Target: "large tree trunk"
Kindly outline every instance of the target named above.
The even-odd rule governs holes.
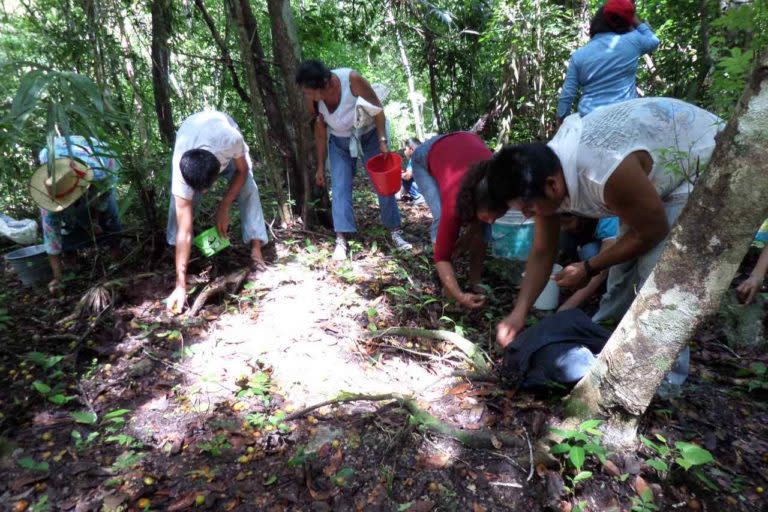
[[[606,442],[615,447],[629,447],[635,443],[637,419],[647,408],[662,380],[696,329],[707,316],[715,312],[754,236],[756,229],[768,214],[768,162],[764,156],[768,144],[768,52],[757,61],[756,68],[728,126],[718,137],[718,143],[710,165],[697,184],[661,258],[589,373],[579,382],[569,397],[567,409],[570,416],[577,418],[606,418]]]
[[[172,28],[172,6],[170,0],[152,0],[151,5],[152,32],[151,49],[153,87],[155,108],[158,119],[158,126],[161,137],[166,144],[170,146],[174,145],[175,133],[170,100],[171,92],[169,81],[170,65],[170,53],[168,43]]]
[[[424,140],[424,131],[421,111],[421,107],[419,103],[419,95],[415,88],[415,82],[412,70],[399,27],[397,25],[391,0],[387,0],[386,4],[387,14],[387,21],[392,27],[400,57],[407,80],[408,94],[412,109],[417,139]]]
[[[297,164],[281,107],[283,103],[274,86],[274,82],[265,58],[263,48],[257,29],[257,24],[248,0],[227,0],[227,4],[238,28],[241,51],[248,79],[254,121],[261,148],[266,156],[269,178],[275,190],[280,216],[283,223],[289,225],[294,223],[289,194],[293,183],[289,183],[288,194],[286,194],[286,176],[291,178],[299,174],[295,171]]]

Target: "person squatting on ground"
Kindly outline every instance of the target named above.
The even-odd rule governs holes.
[[[192,115],[182,122],[178,130],[172,159],[171,194],[166,235],[167,243],[175,247],[176,287],[167,300],[168,310],[181,313],[186,299],[186,276],[192,242],[193,220],[196,208],[203,196],[222,174],[229,182],[229,186],[216,211],[216,226],[220,236],[227,237],[230,219],[229,214],[233,202],[237,201],[239,206],[243,241],[251,244],[251,258],[254,268],[263,270],[264,264],[261,249],[268,239],[258,188],[253,177],[249,149],[235,121],[229,115],[216,111],[204,111]]]
[[[491,158],[492,153],[477,135],[467,132],[456,132],[435,137],[420,145],[411,156],[413,176],[433,216],[430,236],[434,246],[434,258],[440,280],[447,294],[463,306],[472,309],[480,308],[486,303],[479,283],[486,254],[487,242],[490,238],[490,224],[507,210],[503,204],[502,211],[493,211],[488,208],[490,202],[487,188],[477,189],[478,175],[469,171],[473,164]],[[470,259],[469,282],[470,292],[464,292],[458,284],[451,261],[465,246],[469,251]],[[472,216],[460,219],[456,204],[461,202],[472,203]],[[465,195],[459,195],[460,188],[466,189]],[[463,223],[465,227],[464,234],[459,237]]]
[[[608,248],[615,242],[619,229],[619,219],[615,217],[604,218],[597,220],[566,213],[561,213],[560,250],[569,261],[584,261],[592,258]],[[597,274],[593,276],[585,286],[576,290],[557,310],[562,311],[579,307],[598,291],[607,278],[608,272],[606,268]]]
[[[590,40],[587,44],[575,51],[571,57],[557,107],[558,124],[571,113],[572,105],[580,89],[581,95],[578,105],[578,114],[585,116],[597,108],[637,97],[636,79],[639,57],[652,52],[659,46],[659,40],[647,24],[640,21],[636,14],[634,2],[628,0],[609,0],[597,11],[590,24]]]
[[[411,137],[404,141],[403,153],[406,162],[406,166],[401,175],[402,181],[401,200],[409,201],[411,200],[416,204],[423,204],[425,201],[419,190],[418,186],[413,178],[412,157],[415,150],[421,145],[421,141],[417,138]]]
[[[634,299],[635,293],[650,274],[663,250],[670,227],[676,220],[686,202],[694,180],[708,163],[715,146],[715,136],[724,126],[723,121],[709,112],[679,100],[667,98],[642,98],[604,107],[582,118],[578,115],[569,116],[549,144],[536,143],[507,146],[481,165],[486,168],[488,184],[494,200],[535,218],[534,240],[517,300],[512,312],[497,326],[497,341],[503,346],[509,344],[524,327],[527,314],[549,278],[557,252],[560,222],[558,212],[571,212],[584,216],[598,218],[617,216],[621,219],[620,235],[615,244],[591,259],[569,265],[555,277],[559,286],[573,289],[584,285],[588,279],[607,268],[609,272],[607,288],[593,321],[620,320]],[[678,362],[687,366],[687,349]]]
[[[299,66],[295,79],[304,92],[307,110],[314,118],[314,130],[317,155],[316,183],[320,186],[325,186],[325,164],[327,156],[330,162],[332,213],[336,242],[333,260],[345,260],[347,255],[347,234],[356,232],[356,227],[352,200],[353,180],[356,171],[358,152],[365,162],[379,154],[389,152],[388,140],[386,132],[386,120],[383,110],[374,116],[374,126],[366,133],[356,134],[354,125],[358,98],[362,98],[372,105],[381,108],[381,103],[368,81],[352,69],[344,68],[329,70],[323,63],[316,60],[306,60]],[[390,231],[391,240],[397,250],[410,250],[413,246],[402,237],[401,220],[395,194],[388,196],[377,195],[382,225]]]
[[[115,188],[116,179],[120,166],[112,151],[101,141],[76,135],[55,137],[53,141],[54,169],[53,176],[48,173],[49,148],[41,149],[38,159],[41,165],[32,176],[30,184],[30,195],[40,207],[42,229],[45,249],[48,255],[53,277],[48,286],[50,293],[56,296],[62,289],[62,273],[65,264],[74,264],[77,251],[95,243],[105,243],[110,249],[111,257],[116,260],[120,254],[120,235],[122,228],[119,217]]]

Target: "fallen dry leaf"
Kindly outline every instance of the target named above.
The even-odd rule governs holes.
[[[448,394],[453,395],[457,395],[465,393],[467,391],[471,388],[471,384],[469,383],[462,383],[452,388],[448,391]]]
[[[648,492],[650,488],[646,481],[639,475],[635,477],[634,487],[638,495],[642,496]]]
[[[198,493],[197,491],[193,491],[179,498],[170,504],[167,510],[170,512],[180,511],[188,508],[195,504],[195,500]]]
[[[427,500],[421,500],[413,503],[407,510],[409,512],[427,512],[431,511],[434,507],[434,502]]]
[[[446,466],[450,460],[450,455],[446,454],[436,454],[438,455],[422,456],[417,459],[417,466],[422,468],[429,469],[440,469]]]

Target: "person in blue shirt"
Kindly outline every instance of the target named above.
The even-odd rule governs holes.
[[[560,238],[561,250],[567,258],[582,261],[588,260],[596,256],[615,242],[619,232],[619,218],[614,216],[600,219],[591,219],[567,213],[560,213],[561,234]],[[603,270],[591,278],[586,285],[575,291],[557,310],[562,311],[579,307],[599,290],[607,278],[608,270]]]
[[[578,112],[582,117],[602,106],[636,98],[636,76],[639,58],[655,50],[659,44],[659,40],[648,25],[640,21],[636,14],[634,4],[629,0],[608,0],[604,6],[599,9],[591,21],[590,30],[591,40],[572,54],[556,111],[558,124],[571,113],[572,105],[580,90],[581,97],[578,103]]]
[[[421,141],[417,138],[412,137],[405,140],[403,153],[407,160],[406,167],[402,172],[402,191],[400,199],[405,200],[413,200],[415,204],[423,204],[425,201],[421,194],[413,176],[412,161],[412,156],[416,149],[421,145]]]

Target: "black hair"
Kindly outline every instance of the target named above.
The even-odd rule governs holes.
[[[331,78],[331,71],[326,67],[324,63],[318,60],[310,59],[302,62],[296,71],[295,78],[296,83],[301,87],[305,87],[311,89],[322,89],[327,86]]]
[[[545,183],[547,178],[554,175],[562,168],[558,157],[550,147],[542,143],[529,143],[505,146],[495,154],[492,159],[487,162],[487,179],[492,202],[496,204],[506,204],[511,200],[519,199],[530,200],[545,197]]]
[[[422,144],[422,143],[418,138],[412,137],[410,137],[406,139],[404,143],[405,147],[415,150],[416,148]]]
[[[633,27],[621,18],[614,16],[607,17],[604,12],[604,7],[600,7],[591,20],[589,34],[592,39],[596,34],[607,33],[625,34],[631,31]]]
[[[492,159],[478,162],[470,166],[462,180],[460,188],[456,198],[456,212],[462,224],[466,224],[476,220],[478,212],[485,210],[492,212],[505,212],[508,208],[504,201],[495,200],[490,192],[488,176]]]
[[[221,169],[221,165],[217,157],[211,152],[207,150],[198,148],[186,151],[182,156],[179,165],[182,176],[187,184],[194,190],[199,192],[210,188],[216,180]]]

